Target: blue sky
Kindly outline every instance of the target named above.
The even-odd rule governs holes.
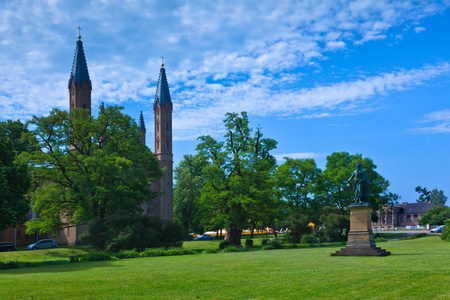
[[[161,59],[163,54],[174,108],[174,164],[178,164],[184,154],[194,153],[198,135],[209,134],[218,139],[223,136],[222,121],[226,112],[248,111],[253,128],[260,125],[265,135],[278,141],[278,149],[274,153],[281,163],[284,156],[316,159],[319,167],[324,168],[327,155],[337,151],[346,151],[372,158],[383,176],[391,182],[390,191],[402,195],[401,201],[415,202],[417,195],[413,190],[417,185],[441,189],[448,195],[450,191],[450,17],[450,0],[436,1],[388,1],[382,0],[340,1],[126,1],[25,1],[1,1],[0,20],[0,120],[13,119],[27,120],[33,115],[43,115],[53,108],[69,109],[68,83],[79,26],[83,27],[81,33],[93,88],[93,114],[101,102],[123,105],[126,113],[138,118],[140,109],[144,112],[147,129],[147,145],[153,150],[153,103]]]

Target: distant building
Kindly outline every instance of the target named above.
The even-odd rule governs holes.
[[[402,202],[404,203],[392,206],[385,206],[382,211],[377,211],[378,218],[378,222],[372,224],[372,231],[392,230],[396,228],[416,228],[419,224],[419,222],[422,218],[428,211],[432,207],[436,204],[429,202],[412,203]]]

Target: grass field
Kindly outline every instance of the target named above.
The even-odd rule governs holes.
[[[141,258],[98,262],[88,262],[0,271],[0,299],[187,299],[450,299],[450,243],[443,242],[438,236],[428,236],[419,239],[386,242],[378,244],[394,254],[387,257],[331,257],[330,253],[336,251],[339,247],[293,249],[231,253],[203,254],[184,256]],[[190,243],[185,243],[185,247],[195,247]]]

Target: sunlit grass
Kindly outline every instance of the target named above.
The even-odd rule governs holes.
[[[76,247],[68,247],[52,249],[28,250],[17,251],[7,252],[0,252],[0,261],[3,261],[12,259],[16,259],[22,262],[36,262],[58,260],[67,260],[68,262],[70,256],[75,255],[85,255],[91,248],[87,246],[78,246]]]
[[[413,240],[385,242],[379,245],[394,254],[387,257],[331,257],[330,253],[335,252],[339,247],[331,247],[226,253],[163,257],[141,258],[100,262],[88,262],[51,266],[0,271],[0,298],[45,299],[130,299],[134,298],[149,299],[251,299],[415,299],[447,299],[450,294],[450,243],[443,242],[439,237],[432,236]],[[203,245],[215,246],[214,242],[204,241]],[[184,243],[188,247],[196,244]]]

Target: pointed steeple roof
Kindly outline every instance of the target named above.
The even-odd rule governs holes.
[[[166,105],[168,103],[172,104],[169,89],[165,71],[163,63],[160,71],[158,83],[155,100],[155,103],[158,102],[162,105]]]
[[[145,132],[146,130],[143,116],[143,112],[142,111],[140,112],[139,127],[141,132]]]
[[[76,49],[73,63],[72,70],[70,75],[69,84],[69,86],[72,81],[74,85],[75,84],[78,83],[82,84],[86,79],[88,83],[91,89],[92,89],[92,84],[89,75],[85,56],[83,48],[83,44],[81,40],[79,38],[76,45]],[[81,36],[78,37],[81,38]]]

